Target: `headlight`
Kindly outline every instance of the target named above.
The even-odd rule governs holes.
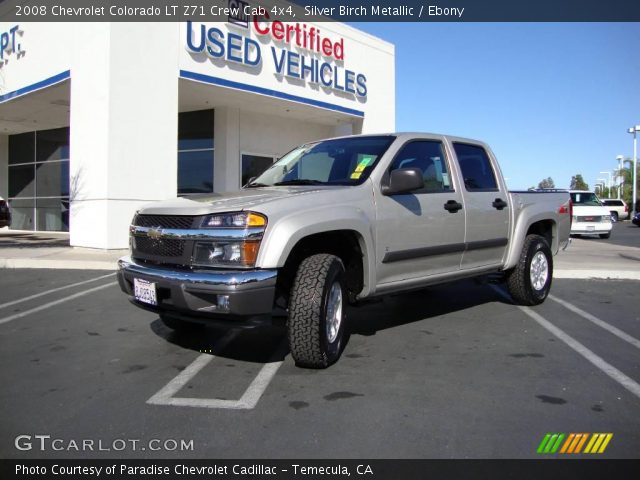
[[[249,268],[255,266],[261,241],[268,219],[263,215],[252,212],[232,212],[230,213],[213,214],[205,217],[200,225],[202,229],[220,229],[220,236],[217,231],[214,238],[207,241],[197,241],[194,246],[192,261],[192,265],[208,267],[228,267]]]
[[[611,222],[611,216],[609,215],[602,215],[601,218],[601,222]]]
[[[573,217],[572,215],[572,220],[573,222],[577,222],[578,220],[578,218],[575,214]]]
[[[250,267],[254,266],[256,261],[260,244],[260,241],[214,241],[207,242],[198,242],[195,244],[192,264],[196,266],[217,267],[215,266],[226,267]]]
[[[260,227],[266,226],[267,220],[265,216],[252,212],[238,212],[234,213],[229,213],[210,215],[205,217],[201,225],[202,228],[237,228]]]

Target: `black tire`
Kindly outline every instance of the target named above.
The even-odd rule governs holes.
[[[287,333],[290,351],[297,366],[301,367],[321,369],[326,368],[338,360],[344,348],[346,315],[346,292],[344,283],[345,273],[344,265],[338,257],[328,254],[317,254],[306,258],[300,263],[294,280],[289,302],[289,310],[287,322]],[[331,340],[327,331],[327,310],[329,298],[333,285],[337,282],[340,288],[341,296],[340,322],[335,338]]]
[[[618,213],[615,211],[611,211],[611,219],[613,223],[619,222],[617,221],[619,220]]]
[[[611,232],[607,232],[609,233],[599,234],[599,238],[604,239],[609,239],[611,235]]]
[[[540,304],[546,299],[550,290],[553,274],[553,260],[550,248],[545,238],[538,235],[528,235],[525,239],[520,257],[517,266],[508,273],[507,280],[508,291],[517,304],[530,306]],[[546,280],[540,288],[535,288],[530,276],[532,261],[539,251],[546,257],[548,272]]]
[[[166,314],[159,314],[160,319],[164,325],[173,330],[177,332],[183,332],[194,331],[200,328],[202,325],[195,323],[182,320],[175,317],[170,316]]]

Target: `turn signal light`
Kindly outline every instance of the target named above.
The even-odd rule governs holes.
[[[251,212],[249,212],[247,216],[247,220],[246,220],[248,228],[249,227],[253,227],[266,226],[267,221],[265,217],[261,215]]]

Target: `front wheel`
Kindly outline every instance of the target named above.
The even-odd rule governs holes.
[[[611,220],[613,223],[618,222],[619,218],[618,213],[615,211],[611,211]]]
[[[317,254],[304,259],[299,265],[291,291],[287,324],[287,332],[290,351],[297,366],[311,368],[326,368],[339,359],[344,346],[346,310],[346,298],[344,282],[345,270],[342,262],[337,256],[326,254]]]
[[[552,281],[553,267],[553,261],[551,251],[544,237],[537,235],[528,235],[525,239],[520,257],[517,266],[508,273],[507,282],[508,290],[512,297],[518,304],[531,306],[543,303],[549,293]]]

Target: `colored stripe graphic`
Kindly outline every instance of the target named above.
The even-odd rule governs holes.
[[[580,441],[576,447],[575,451],[573,453],[577,454],[582,452],[581,451],[583,446],[589,436],[589,433],[583,433],[582,432]]]
[[[560,452],[562,454],[566,453],[569,447],[573,441],[575,437],[575,433],[571,433],[568,437],[563,446]]]
[[[551,454],[556,453],[565,436],[565,433],[547,433],[541,442],[537,450],[537,453]]]
[[[588,453],[592,454],[597,453],[603,453],[611,439],[613,435],[612,433],[594,433],[587,446],[584,453]]]
[[[557,453],[564,454],[578,454],[582,453],[593,454],[597,453],[600,454],[604,452],[613,436],[613,433],[571,433],[567,434],[563,433],[546,433],[537,449],[537,454],[553,454]],[[586,442],[586,447],[583,449]]]

